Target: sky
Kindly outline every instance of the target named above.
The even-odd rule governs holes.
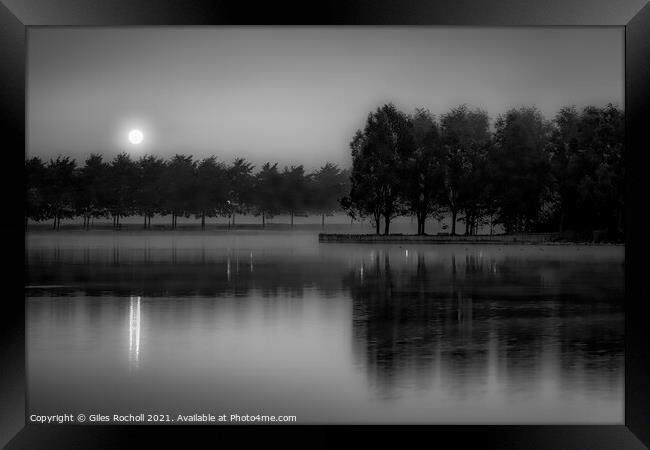
[[[148,153],[167,158],[177,153],[191,154],[199,159],[213,155],[225,163],[242,156],[258,166],[267,161],[318,168],[328,160],[344,167],[350,165],[350,142],[356,130],[362,128],[369,112],[389,101],[408,113],[422,106],[437,116],[462,103],[487,110],[492,119],[511,108],[534,105],[550,120],[562,106],[603,106],[610,102],[624,108],[624,32],[622,27],[540,27],[530,28],[412,27],[148,27],[126,28],[28,28],[27,105],[27,155],[49,159],[61,154],[82,161],[92,153],[102,154],[107,160],[124,151],[136,158]],[[143,143],[132,145],[127,137],[133,128],[143,131]]]

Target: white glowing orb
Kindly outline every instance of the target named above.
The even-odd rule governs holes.
[[[138,129],[134,129],[129,132],[128,137],[130,143],[134,145],[138,145],[139,144],[143,141],[144,137],[143,133],[139,130]]]

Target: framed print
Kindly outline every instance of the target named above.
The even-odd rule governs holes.
[[[646,448],[648,444],[648,312],[645,304],[647,153],[650,5],[634,0],[617,3],[572,1],[542,6],[529,3],[414,1],[405,6],[391,1],[246,4],[232,2],[2,1],[2,115],[8,171],[5,176],[5,317],[3,329],[2,440],[7,448],[119,448],[159,443],[176,446],[199,439],[245,438],[254,432],[284,443],[296,433],[337,445],[330,432],[346,427],[380,439],[396,432],[501,448]]]

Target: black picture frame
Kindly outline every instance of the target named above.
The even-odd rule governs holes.
[[[0,122],[2,127],[3,175],[0,179],[5,216],[0,222],[6,266],[0,273],[3,290],[0,369],[0,442],[10,449],[65,448],[120,448],[155,442],[186,446],[199,439],[218,444],[225,433],[244,441],[255,431],[290,444],[296,432],[314,434],[305,443],[340,445],[329,428],[308,426],[183,427],[44,425],[26,424],[25,339],[24,285],[19,282],[24,271],[24,219],[9,212],[22,209],[23,199],[18,192],[25,182],[18,167],[24,166],[25,118],[26,28],[34,26],[238,25],[444,25],[499,26],[619,26],[625,28],[626,193],[625,288],[625,425],[507,426],[473,426],[363,427],[364,435],[380,439],[399,433],[417,434],[431,442],[447,441],[456,446],[472,443],[487,447],[553,449],[628,449],[650,447],[650,310],[646,305],[650,295],[645,270],[650,241],[648,234],[650,227],[644,213],[648,205],[650,153],[646,139],[650,116],[650,5],[644,0],[553,0],[547,1],[443,0],[320,0],[316,2],[279,1],[254,3],[231,0],[2,0],[0,8]]]

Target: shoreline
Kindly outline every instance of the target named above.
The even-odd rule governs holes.
[[[401,243],[434,244],[446,245],[451,244],[460,244],[481,245],[485,244],[500,245],[573,245],[610,246],[624,246],[624,243],[610,242],[574,241],[560,239],[557,233],[545,233],[486,235],[458,235],[454,236],[446,235],[416,235],[394,234],[385,235],[367,234],[347,234],[319,233],[319,243]]]
[[[427,235],[405,234],[398,233],[386,235],[379,235],[368,233],[348,233],[349,226],[341,224],[332,224],[328,226],[333,232],[323,234],[321,224],[302,224],[292,227],[287,224],[268,224],[265,228],[251,224],[241,224],[233,226],[210,226],[202,230],[200,226],[188,225],[172,229],[163,226],[144,229],[138,226],[125,226],[115,229],[110,226],[96,226],[91,229],[85,229],[75,226],[63,227],[57,231],[45,226],[28,227],[25,231],[25,238],[31,234],[37,235],[48,234],[66,234],[91,235],[95,233],[103,234],[118,234],[135,235],[140,234],[183,235],[222,235],[245,233],[265,234],[284,233],[312,233],[318,235],[318,243],[324,243],[343,244],[347,243],[370,244],[409,244],[454,245],[529,245],[562,246],[574,245],[591,246],[624,246],[624,242],[573,240],[561,237],[558,233],[532,233],[481,235]],[[336,233],[337,229],[347,229]]]

